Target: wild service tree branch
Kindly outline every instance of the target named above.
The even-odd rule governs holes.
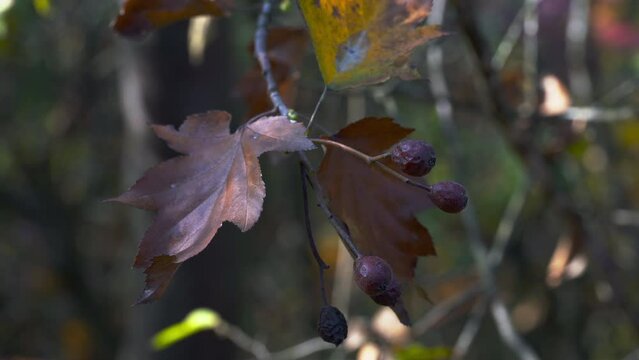
[[[284,102],[279,92],[277,84],[272,73],[270,61],[267,55],[267,42],[268,28],[275,0],[264,0],[260,14],[258,18],[254,41],[255,55],[262,70],[263,76],[267,84],[267,90],[270,98],[280,114],[287,117],[290,111]],[[315,173],[308,157],[302,152],[298,152],[299,157],[306,168],[306,175],[314,190],[318,204],[325,214],[353,258],[361,257],[361,254],[353,242],[346,225],[333,214],[329,207],[321,186],[317,180]]]

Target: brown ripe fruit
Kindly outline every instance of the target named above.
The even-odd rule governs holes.
[[[354,267],[354,279],[359,288],[368,295],[372,297],[380,294],[386,291],[393,281],[393,273],[388,263],[380,257],[374,256],[361,256],[355,260]]]
[[[434,149],[431,145],[421,140],[405,139],[398,143],[392,148],[391,155],[391,160],[400,167],[403,172],[409,175],[419,177],[423,176],[429,173],[436,164],[436,157]]]
[[[457,213],[462,211],[466,207],[468,200],[466,190],[463,185],[452,181],[446,181],[438,183],[431,186],[431,190],[428,194],[429,198],[437,207],[446,212],[451,213]]]
[[[338,308],[328,305],[326,305],[321,308],[318,324],[318,332],[321,338],[325,341],[333,344],[337,346],[343,342],[346,338],[348,333],[348,326],[344,316]]]

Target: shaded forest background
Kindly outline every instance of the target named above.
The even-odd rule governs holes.
[[[1,1],[0,19],[0,357],[87,359],[199,358],[242,359],[250,356],[226,340],[209,333],[201,333],[161,352],[152,352],[149,341],[153,334],[197,307],[208,307],[273,349],[282,349],[315,337],[320,298],[315,264],[310,256],[303,227],[297,159],[286,155],[265,156],[261,161],[268,192],[261,221],[247,234],[227,224],[205,251],[183,265],[163,299],[150,305],[132,307],[143,284],[143,275],[130,269],[137,244],[150,220],[149,214],[101,201],[120,193],[151,165],[174,154],[150,134],[148,123],[180,124],[187,115],[213,109],[228,110],[239,124],[248,108],[236,84],[255,63],[249,51],[259,7],[255,2],[243,1],[231,17],[214,20],[202,37],[188,21],[172,25],[141,40],[129,41],[113,33],[109,25],[119,8],[115,1]],[[506,249],[494,272],[499,293],[517,330],[542,359],[635,359],[639,357],[639,183],[639,3],[631,0],[542,0],[538,5],[538,32],[527,37],[525,10],[530,2],[457,0],[447,7],[442,27],[450,34],[425,47],[423,66],[429,80],[390,83],[361,90],[329,92],[316,121],[331,132],[366,115],[394,117],[400,124],[417,129],[414,137],[430,141],[438,151],[438,163],[429,180],[457,179],[468,188],[472,205],[462,217],[429,210],[420,216],[435,240],[439,256],[420,260],[416,282],[428,290],[434,305],[410,293],[409,310],[417,323],[438,305],[465,295],[468,299],[410,338],[394,339],[368,330],[370,341],[398,350],[415,341],[425,346],[452,348],[467,323],[482,310],[482,296],[467,295],[480,282],[468,237],[474,236],[488,247],[499,239]],[[333,302],[348,313],[352,330],[366,325],[379,308],[352,287],[350,264],[334,232],[319,212],[314,215],[320,250],[332,269],[328,273]],[[300,70],[294,109],[304,115],[310,114],[324,86],[310,45]],[[498,330],[489,316],[482,316],[466,359],[511,359],[515,355],[498,340]],[[540,114],[539,104],[552,98],[542,79],[551,74],[568,88],[571,101],[560,113]],[[491,98],[496,96],[530,122],[506,126],[491,111]],[[357,345],[313,354],[316,359],[357,358]],[[277,25],[304,26],[296,6],[275,18]],[[487,79],[476,46],[498,63],[497,77]],[[444,104],[433,71],[444,76],[448,92]],[[442,108],[449,104],[454,122],[442,121]],[[565,100],[566,94],[556,89],[553,96]]]

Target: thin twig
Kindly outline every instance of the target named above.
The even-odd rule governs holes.
[[[312,229],[311,224],[308,203],[308,195],[306,182],[307,178],[306,170],[304,164],[300,163],[300,169],[303,197],[304,217],[305,225],[309,242],[310,248],[319,268],[320,286],[323,303],[325,306],[329,304],[326,292],[325,286],[324,273],[329,267],[322,259],[317,248]]]
[[[334,345],[326,342],[319,337],[315,337],[280,351],[271,354],[271,360],[299,360],[321,351],[335,349]],[[250,359],[252,360],[256,359],[255,357]]]
[[[362,255],[354,243],[346,225],[335,215],[333,214],[328,205],[321,186],[315,175],[315,171],[312,166],[309,159],[305,154],[300,152],[299,155],[302,162],[306,169],[307,179],[311,185],[314,191],[318,205],[324,212],[332,226],[333,226],[345,246],[353,258],[357,258]]]
[[[502,299],[496,296],[491,303],[491,310],[499,333],[509,347],[523,360],[534,360],[539,358],[533,351],[527,343],[522,339],[514,328],[507,309]]]
[[[463,359],[467,353],[481,326],[482,321],[485,316],[488,305],[491,299],[487,298],[483,298],[477,303],[476,303],[471,312],[469,318],[466,322],[456,341],[452,351],[451,359],[454,360],[459,359]]]
[[[564,114],[559,117],[569,121],[580,121],[598,123],[606,123],[622,121],[632,121],[639,113],[639,109],[634,109],[631,107],[606,108],[591,106],[584,107],[569,107]]]
[[[489,264],[493,270],[500,264],[503,258],[503,255],[514,230],[515,224],[521,213],[524,207],[526,199],[530,189],[530,184],[527,178],[525,179],[514,192],[510,197],[509,201],[502,217],[499,223],[493,239],[492,246],[488,254],[488,260]]]
[[[256,359],[263,360],[271,360],[271,354],[264,343],[252,338],[239,328],[224,321],[212,329],[217,335],[228,339],[239,348],[253,355]]]
[[[303,342],[281,351],[273,354],[272,360],[295,360],[304,358],[320,351],[335,349],[334,345],[326,342],[320,338],[316,337]]]
[[[526,181],[521,187],[512,194],[506,209],[498,226],[493,240],[493,244],[488,254],[488,264],[492,270],[500,263],[509,240],[511,239],[515,223],[521,213],[529,188],[529,183]],[[476,304],[469,318],[460,333],[453,349],[452,359],[463,359],[478,332],[483,318],[490,303],[491,298],[487,298]]]
[[[316,115],[319,109],[319,108],[325,97],[327,92],[327,86],[324,86],[323,90],[317,102],[313,112],[308,123],[307,128],[307,135],[313,123]]]
[[[501,263],[504,252],[510,239],[511,239],[515,224],[521,213],[527,195],[529,190],[529,184],[527,180],[511,196],[508,204],[496,231],[492,244],[493,244],[488,254],[488,264],[492,270]],[[478,332],[483,318],[491,300],[487,298],[476,304],[469,318],[460,333],[453,349],[452,359],[463,359]]]
[[[271,12],[273,8],[274,0],[264,0],[262,6],[260,15],[258,19],[254,42],[255,48],[255,54],[264,76],[271,101],[277,108],[281,115],[288,116],[289,110],[283,101],[273,76],[270,61],[267,55],[266,43]],[[326,215],[350,253],[354,257],[362,256],[353,242],[349,232],[345,224],[334,215],[329,208],[321,186],[318,181],[310,161],[303,152],[296,152],[307,170],[307,177],[314,190],[319,205]]]
[[[319,139],[311,138],[310,140],[316,143],[324,145],[338,148],[360,159],[370,165],[373,165],[390,175],[409,185],[422,189],[428,192],[432,191],[431,186],[415,181],[403,175],[389,167],[379,161],[389,156],[388,152],[374,156],[370,156],[358,150],[346,145],[333,140],[325,139]]]
[[[412,333],[414,337],[418,337],[434,327],[451,312],[462,306],[479,295],[482,291],[482,287],[477,284],[468,288],[467,288],[462,292],[454,297],[453,297],[441,302],[428,311],[424,316],[413,324],[412,329]]]
[[[521,35],[523,28],[524,9],[522,7],[514,18],[498,46],[491,60],[491,64],[494,70],[500,71],[505,65]]]
[[[284,102],[278,90],[278,86],[273,75],[270,62],[267,54],[267,38],[268,26],[275,1],[273,0],[265,0],[262,4],[262,8],[257,21],[257,28],[254,41],[255,55],[261,67],[263,76],[267,84],[267,90],[272,102],[278,109],[281,115],[288,117],[289,109]]]
[[[312,122],[312,127],[316,128],[320,131],[321,131],[323,135],[327,136],[335,132],[327,130],[327,128],[316,122]],[[310,122],[310,116],[297,112],[297,116],[302,119]]]

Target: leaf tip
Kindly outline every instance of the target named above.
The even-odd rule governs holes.
[[[134,305],[147,304],[159,299],[165,292],[173,276],[177,270],[180,264],[176,262],[177,256],[162,255],[161,256],[157,256],[152,259],[149,266],[145,269],[144,273],[146,274],[145,287],[142,293]],[[140,255],[136,259],[135,267],[141,267],[142,261]]]

